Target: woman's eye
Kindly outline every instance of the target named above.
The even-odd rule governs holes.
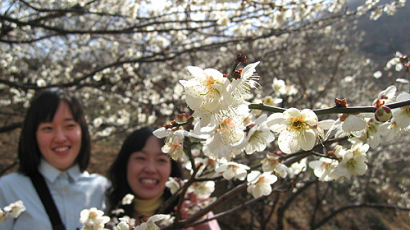
[[[162,163],[167,163],[169,160],[165,158],[161,158],[157,160]]]
[[[51,131],[53,129],[52,126],[43,125],[42,127],[41,125],[39,129],[42,131]]]
[[[73,128],[77,126],[76,123],[68,123],[66,126],[66,128],[70,128],[69,129]]]
[[[139,160],[140,161],[145,160],[145,157],[139,156],[134,157],[135,160]]]

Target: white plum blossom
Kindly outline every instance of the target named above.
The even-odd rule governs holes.
[[[5,207],[3,208],[3,212],[0,208],[0,223],[5,219],[9,217],[16,218],[23,212],[26,210],[23,201],[19,200],[18,201],[11,203]]]
[[[288,172],[288,167],[280,162],[279,159],[281,159],[277,156],[272,154],[267,154],[265,158],[261,161],[262,165],[262,170],[265,172],[274,172],[282,178],[284,178],[287,176]]]
[[[130,194],[126,194],[123,198],[121,204],[123,205],[127,205],[131,204],[134,198],[134,195]]]
[[[174,223],[174,217],[168,214],[157,214],[152,216],[147,220],[149,221],[153,221],[157,223],[160,223],[160,226],[168,226]]]
[[[223,26],[228,26],[230,22],[229,19],[230,18],[224,17],[220,17],[219,19],[218,17],[217,24]]]
[[[111,219],[107,216],[104,216],[104,212],[95,208],[90,208],[92,209],[85,209],[81,211],[80,216],[80,221],[83,225],[82,230],[103,230],[104,228],[105,223],[106,223]]]
[[[114,230],[128,230],[130,229],[130,225],[128,223],[121,221],[114,227]]]
[[[397,77],[396,82],[403,84],[409,84],[410,81],[407,79],[402,78],[398,78]]]
[[[373,106],[374,105],[377,107],[394,102],[395,100],[395,96],[397,89],[394,85],[391,85],[384,90],[379,93],[377,97],[373,102]]]
[[[343,151],[343,154],[338,154],[343,156],[342,160],[333,172],[331,176],[337,179],[343,177],[350,179],[351,176],[355,176],[362,175],[366,172],[367,168],[366,161],[367,161],[366,154],[369,148],[369,145],[358,142],[352,146],[352,148],[346,151]]]
[[[379,128],[379,132],[383,134],[387,141],[390,141],[399,136],[409,131],[410,129],[410,106],[404,106],[404,107],[392,109],[392,112],[393,116],[390,122],[386,122],[380,125]],[[410,100],[410,94],[406,93],[407,92],[402,92],[396,97],[397,101],[401,101]]]
[[[191,192],[192,192],[197,195],[198,198],[208,198],[214,192],[215,188],[215,182],[213,181],[206,181],[202,182],[196,182],[191,185],[188,189],[188,193]]]
[[[383,133],[379,127],[381,125],[375,119],[371,118],[372,119],[369,119],[367,123],[367,127],[366,132],[367,142],[371,148],[375,148],[379,145],[382,138]]]
[[[316,129],[317,135],[324,140],[327,140],[328,136],[329,135],[325,134],[325,130],[331,130],[334,126],[336,122],[335,120],[328,119],[326,120],[319,121]]]
[[[202,68],[194,66],[188,66],[187,69],[191,75],[189,80],[180,80],[181,84],[184,88],[186,96],[186,102],[189,107],[194,110],[202,110],[210,112],[217,112],[221,109],[222,101],[224,94],[226,94],[226,86],[228,79],[221,74],[218,70],[212,69],[207,69],[203,70]]]
[[[37,86],[40,87],[45,87],[47,84],[45,80],[43,79],[38,79],[36,82]]]
[[[275,78],[273,80],[272,87],[274,91],[275,96],[281,96],[286,95],[290,96],[291,95],[295,95],[298,91],[295,87],[294,85],[288,84],[283,80]],[[276,104],[281,103],[277,100],[279,99],[275,99]]]
[[[183,149],[183,145],[184,137],[186,136],[193,137],[201,139],[203,136],[196,135],[192,133],[190,133],[184,130],[173,130],[162,127],[153,131],[153,133],[156,137],[161,139],[162,138],[166,137],[165,144],[161,147],[162,152],[166,153],[173,159],[177,161],[183,158],[185,154]]]
[[[341,123],[342,123],[341,126],[344,133],[350,133],[364,130],[366,127],[366,122],[362,116],[361,115],[349,114],[343,114],[340,119]]]
[[[284,80],[278,79],[275,77],[273,80],[272,87],[274,91],[275,95],[279,96],[282,95],[286,95],[287,91],[286,88],[286,84]]]
[[[132,229],[135,225],[135,219],[131,218],[127,216],[126,216],[119,218],[119,220],[120,221],[114,228],[114,230],[127,230]]]
[[[197,172],[196,175],[198,176],[202,176],[204,172],[205,169],[206,171],[206,173],[212,173],[209,171],[213,171],[214,170],[217,163],[215,160],[209,157],[196,157],[194,160],[194,164],[197,168]],[[184,168],[186,168],[192,175],[193,171],[192,165],[190,161],[186,161],[184,164]],[[208,174],[205,176],[210,176],[212,177],[216,175],[210,175]],[[195,154],[193,153],[192,153],[193,155]]]
[[[247,170],[251,169],[246,165],[241,164],[234,162],[225,162],[227,163],[223,163],[216,168],[215,171],[215,172],[220,175],[221,173],[223,177],[228,180],[235,179],[243,180],[246,178],[247,174]]]
[[[138,226],[133,229],[135,230],[160,230],[159,226],[157,225],[152,221],[146,221],[148,222],[144,222],[139,225]]]
[[[148,219],[146,222],[142,223],[135,228],[133,229],[136,230],[160,230],[160,227],[155,223],[160,223],[162,227],[162,225],[167,225],[173,222],[172,217],[169,215],[161,214],[157,214],[148,218]]]
[[[399,128],[404,129],[409,129],[410,127],[410,106],[403,106],[405,107],[397,108],[392,110],[393,116],[392,123],[395,123]],[[397,102],[403,101],[410,100],[410,94],[406,92],[403,92],[399,94],[396,99]]]
[[[318,160],[309,162],[309,167],[311,167],[312,168],[315,175],[321,181],[330,181],[334,179],[332,176],[333,170],[337,167],[338,163],[338,161],[333,159],[322,157]]]
[[[305,157],[298,162],[296,162],[290,165],[290,167],[288,167],[288,174],[290,178],[293,178],[300,173],[306,171],[307,167],[307,161]]]
[[[170,135],[166,138],[164,146],[161,148],[162,152],[166,153],[173,159],[177,161],[183,158],[185,154],[184,153],[183,147],[184,137],[183,132],[176,131]]]
[[[400,57],[404,55],[399,52],[396,52],[396,53],[395,57],[391,59],[387,62],[385,67],[383,68],[386,70],[391,69],[394,65],[394,69],[397,71],[401,71],[403,69],[403,65],[400,61]]]
[[[328,7],[329,12],[333,13],[337,13],[337,12],[341,11],[341,10],[346,4],[347,3],[346,0],[336,0],[334,1],[333,1],[329,8]]]
[[[227,95],[223,99],[224,103],[228,103],[230,107],[235,107],[244,103],[247,98],[251,96],[250,91],[251,88],[255,88],[258,84],[257,81],[259,77],[254,75],[255,69],[259,62],[255,62],[247,65],[241,70],[240,78],[233,78],[231,83],[227,87]]]
[[[375,71],[377,72],[373,73],[373,77],[377,79],[380,79],[378,78],[382,77],[382,72],[380,71]]]
[[[95,118],[93,121],[94,128],[95,126],[96,128],[101,126],[103,123],[104,122],[102,117],[97,117],[99,118]]]
[[[281,113],[275,113],[269,116],[267,124],[272,131],[279,133],[278,141],[279,149],[285,153],[293,153],[298,151],[301,149],[306,150],[311,150],[315,144],[317,135],[316,130],[318,123],[318,119],[316,115],[313,111],[308,109],[304,109],[301,111],[295,108],[291,108]]]
[[[274,135],[268,127],[267,127],[266,123],[267,115],[263,114],[255,120],[254,124],[250,125],[251,127],[247,133],[244,139],[245,143],[245,151],[247,154],[251,154],[255,152],[259,152],[264,151],[268,144],[269,144],[275,139]]]
[[[349,140],[357,139],[359,140],[355,142],[367,142],[371,148],[376,148],[380,143],[382,139],[386,134],[389,131],[386,131],[387,127],[387,126],[391,124],[389,122],[383,123],[377,121],[376,119],[372,118],[365,118],[366,122],[366,128],[363,130],[356,132],[352,132],[353,136],[354,137]]]
[[[215,132],[206,140],[203,151],[209,156],[217,158],[224,158],[228,160],[234,156],[240,153],[241,149],[241,145],[245,136],[244,130],[245,128],[239,116],[229,117],[221,121],[217,127],[215,128]]]
[[[266,196],[272,193],[272,189],[271,185],[277,181],[277,177],[270,172],[266,172],[262,173],[258,171],[253,171],[248,174],[247,178],[248,184],[247,191],[255,198],[261,197],[262,196]]]
[[[281,98],[272,98],[271,96],[267,96],[263,98],[263,102],[261,102],[265,105],[271,106],[275,106],[281,103],[282,103],[283,99]]]
[[[179,190],[181,186],[179,182],[175,178],[171,177],[169,177],[168,180],[165,185],[166,185],[166,187],[170,190],[171,194],[175,194],[177,190],[178,191]]]

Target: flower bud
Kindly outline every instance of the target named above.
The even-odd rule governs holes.
[[[188,122],[188,120],[192,117],[189,114],[185,113],[180,113],[182,114],[178,114],[176,121],[179,125],[180,124]]]
[[[381,122],[385,122],[391,119],[392,118],[392,114],[391,109],[387,106],[383,105],[378,108],[375,113],[375,118],[376,120]]]

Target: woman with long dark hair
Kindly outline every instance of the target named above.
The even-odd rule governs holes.
[[[26,114],[20,136],[18,147],[19,168],[17,172],[9,174],[0,178],[0,207],[19,200],[23,201],[26,209],[17,219],[9,219],[0,224],[0,229],[5,230],[14,229],[19,230],[44,229],[65,229],[69,230],[81,228],[80,213],[83,209],[96,208],[101,209],[105,208],[104,203],[105,199],[104,192],[109,184],[106,178],[97,174],[89,174],[86,170],[90,157],[90,137],[83,109],[79,101],[68,92],[58,88],[48,88],[37,93],[31,102]]]
[[[124,215],[134,218],[137,222],[158,213],[161,206],[171,195],[170,191],[166,188],[165,184],[169,177],[183,178],[182,170],[178,163],[162,152],[163,140],[158,138],[153,135],[153,129],[149,127],[145,127],[131,133],[125,140],[116,159],[110,168],[108,174],[111,181],[111,188],[107,191],[109,213],[119,208],[124,209]],[[187,229],[193,229],[197,230],[201,229],[216,230],[220,229],[216,220],[215,220]],[[130,205],[122,205],[121,201],[127,194],[131,194],[136,197]],[[169,214],[174,211],[175,203],[161,214]]]

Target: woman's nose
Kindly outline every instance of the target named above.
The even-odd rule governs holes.
[[[153,162],[149,161],[144,165],[144,171],[147,172],[154,172],[155,170],[155,166]]]
[[[60,128],[57,128],[55,132],[54,141],[59,142],[65,141],[66,140],[66,136],[64,132],[65,131]]]

